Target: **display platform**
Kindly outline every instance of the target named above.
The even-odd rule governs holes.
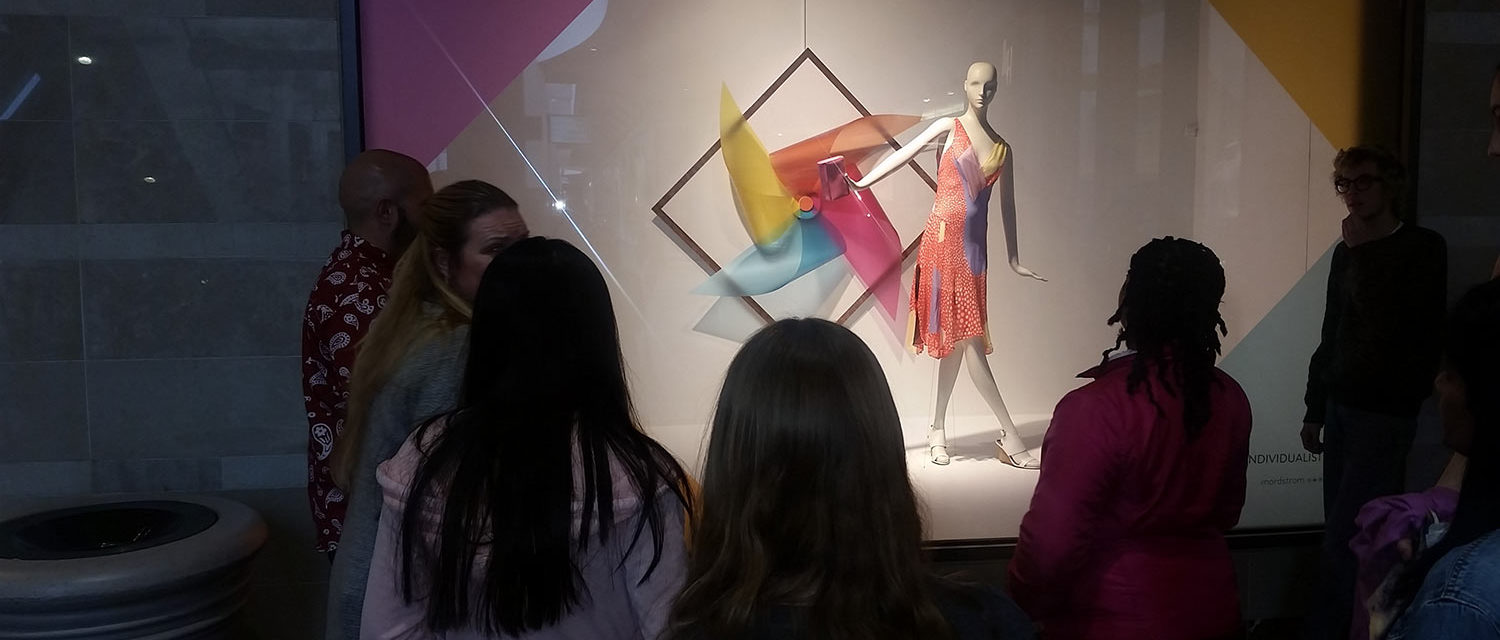
[[[950,465],[935,465],[928,454],[926,440],[927,420],[917,417],[907,417],[902,422],[907,451],[907,464],[923,513],[927,539],[933,541],[1014,538],[1027,507],[1039,472],[1007,466],[997,458],[994,440],[999,437],[998,426],[993,419],[966,417],[951,419],[948,424]],[[670,427],[649,427],[648,431],[681,460],[696,474],[701,472],[703,455],[708,443],[704,427],[700,425],[681,425]],[[1019,433],[1033,454],[1039,454],[1048,421],[1046,415],[1017,415],[1016,420]]]
[[[926,423],[906,424],[908,468],[924,512],[927,538],[932,541],[1013,538],[1018,535],[1019,524],[1028,507],[1039,472],[1006,465],[998,459],[995,440],[1001,435],[993,420],[971,419],[948,424],[950,464],[944,465],[932,464],[925,439]],[[1016,416],[1017,429],[1027,446],[1045,463],[1041,447],[1048,421],[1048,416]]]

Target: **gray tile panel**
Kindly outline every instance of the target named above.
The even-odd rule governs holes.
[[[201,492],[218,490],[220,486],[220,461],[216,459],[137,459],[117,460],[94,460],[92,467],[92,489],[94,493],[148,493],[171,492]]]
[[[205,14],[205,0],[0,0],[0,14],[70,16],[200,16]]]
[[[79,219],[86,223],[245,222],[325,222],[337,215],[336,186],[342,163],[342,140],[337,122],[227,122],[223,121],[134,122],[90,121],[77,123]]]
[[[0,362],[13,361],[76,360],[82,358],[82,329],[78,264],[70,261],[21,262],[0,260]]]
[[[207,14],[217,16],[245,16],[313,18],[335,20],[338,16],[339,4],[338,0],[206,0]]]
[[[235,456],[222,458],[222,489],[227,490],[250,490],[294,488],[307,486],[308,472],[307,457],[305,453],[275,455]]]
[[[0,463],[0,496],[15,498],[20,497],[39,497],[84,495],[90,493],[90,463],[86,461],[63,461],[59,462],[38,462]]]
[[[87,418],[83,401],[85,390],[85,364],[79,361],[66,362],[42,362],[0,363],[0,445],[0,463],[85,460],[89,459],[89,438]]]
[[[78,221],[75,195],[73,135],[72,124],[68,122],[0,120],[0,225],[21,224],[70,224]],[[0,94],[0,113],[4,110],[5,98]]]
[[[148,119],[299,120],[337,120],[339,116],[339,54],[336,22],[320,20],[223,18],[79,18],[72,20],[72,55],[92,57],[92,65],[75,67],[73,77],[74,106],[79,119],[138,120]]]
[[[69,78],[71,59],[68,53],[68,21],[64,17],[0,15],[0,121],[33,120],[67,121],[72,117]]]
[[[122,359],[249,356],[300,356],[301,321],[308,294],[324,261],[217,260],[213,259],[165,259],[149,260],[91,261],[83,262],[84,323],[88,359]]]
[[[93,456],[98,459],[197,458],[298,453],[306,450],[306,424],[300,391],[300,363],[297,357],[275,358],[168,359],[89,362],[88,394]]]

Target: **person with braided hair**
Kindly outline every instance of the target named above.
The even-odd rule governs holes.
[[[1249,402],[1239,384],[1215,365],[1220,352],[1220,335],[1228,332],[1218,310],[1226,287],[1223,267],[1209,247],[1184,239],[1168,237],[1151,241],[1133,255],[1117,308],[1108,323],[1121,325],[1117,340],[1100,365],[1081,375],[1093,381],[1065,396],[1057,406],[1043,445],[1046,458],[1009,570],[1011,591],[1018,604],[1042,626],[1042,638],[1185,639],[1238,637],[1241,623],[1234,570],[1224,534],[1238,523],[1245,496],[1251,413]]]

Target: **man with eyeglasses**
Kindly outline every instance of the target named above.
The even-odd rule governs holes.
[[[1321,612],[1327,638],[1348,639],[1357,563],[1349,547],[1358,510],[1371,499],[1403,492],[1407,456],[1415,433],[1417,412],[1430,393],[1439,362],[1441,331],[1446,302],[1446,244],[1439,234],[1419,227],[1400,214],[1406,173],[1394,155],[1380,148],[1359,146],[1340,151],[1334,162],[1333,187],[1349,211],[1342,223],[1342,240],[1334,249],[1320,344],[1312,357],[1305,399],[1306,411],[1301,437],[1307,451],[1323,455],[1325,534],[1322,565],[1324,608]]]

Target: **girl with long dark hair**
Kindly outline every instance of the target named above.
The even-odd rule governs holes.
[[[1014,638],[1033,636],[1029,623],[999,590],[966,589],[937,579],[922,558],[922,520],[908,476],[900,421],[887,382],[873,354],[859,338],[841,326],[818,319],[781,320],[752,336],[730,364],[715,411],[705,467],[700,519],[694,523],[687,583],[674,608],[668,637],[674,640],[795,639],[844,640]]]
[[[1458,303],[1448,322],[1442,368],[1435,383],[1446,445],[1469,458],[1454,516],[1443,539],[1420,556],[1410,569],[1396,584],[1395,599],[1408,604],[1387,637],[1391,640],[1419,640],[1443,638],[1500,638],[1500,281],[1492,281],[1470,290]]]
[[[596,266],[572,245],[557,239],[533,238],[518,242],[494,258],[476,291],[459,409],[425,423],[379,471],[385,501],[363,614],[362,638],[488,638],[492,637],[629,639],[657,637],[681,582],[684,513],[690,503],[685,472],[663,447],[641,431],[631,404],[609,291]]]
[[[1237,523],[1244,500],[1251,416],[1248,400],[1238,384],[1215,366],[1225,326],[1218,311],[1225,288],[1225,272],[1213,252],[1199,243],[1168,237],[1150,242],[1132,257],[1117,311],[1109,321],[1122,325],[1117,342],[1101,365],[1083,375],[1094,380],[1064,397],[1056,409],[1042,449],[1046,458],[1011,566],[1011,589],[1021,607],[1042,625],[1043,638],[1136,638],[1200,640],[1237,636],[1241,626],[1233,566],[1223,534]]]

